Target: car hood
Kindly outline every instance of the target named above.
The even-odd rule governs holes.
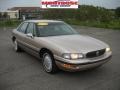
[[[84,53],[92,51],[100,50],[101,49],[106,49],[104,48],[108,47],[108,45],[101,41],[91,37],[84,35],[64,35],[62,36],[57,36],[45,37],[44,40],[48,42],[50,42],[50,46],[52,43],[53,48],[54,46],[54,45],[58,47],[59,47],[64,50],[68,53],[68,52],[79,53],[81,52]]]

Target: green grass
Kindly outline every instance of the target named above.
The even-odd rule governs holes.
[[[114,29],[120,30],[120,20],[114,20],[107,22],[91,21],[82,21],[71,19],[73,20],[69,19],[67,20],[63,20],[66,22],[72,25],[86,26],[93,27],[101,28]]]
[[[22,21],[16,20],[4,20],[2,21],[1,19],[0,23],[0,27],[14,27],[18,26],[21,22]]]
[[[67,22],[68,24],[82,26],[94,27],[101,28],[114,29],[120,30],[120,19],[116,20],[112,20],[108,22],[104,22],[94,21],[81,21],[73,19],[67,19],[63,21]],[[22,22],[19,20],[4,20],[2,21],[1,19],[0,23],[0,27],[16,27]]]

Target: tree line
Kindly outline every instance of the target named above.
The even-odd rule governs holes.
[[[83,21],[93,21],[104,22],[108,22],[112,20],[120,18],[120,8],[119,6],[116,10],[112,10],[106,9],[102,7],[98,7],[86,5],[80,5],[78,9],[49,9],[42,13],[43,14],[43,18],[48,19],[64,19],[62,20],[66,19],[64,20],[69,19]]]
[[[7,12],[2,12],[4,13],[0,12],[0,18],[8,18],[8,16]]]

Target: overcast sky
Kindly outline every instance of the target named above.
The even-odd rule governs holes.
[[[6,9],[17,6],[17,7],[22,6],[36,6],[40,7],[40,4],[41,0],[0,0],[0,11],[6,10]],[[81,4],[90,5],[99,6],[111,9],[113,9],[120,6],[120,0],[79,0],[80,6]]]

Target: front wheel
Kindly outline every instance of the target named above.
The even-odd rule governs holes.
[[[18,45],[17,41],[15,39],[14,42],[14,49],[17,53],[18,52],[21,50],[19,46]]]
[[[53,55],[47,52],[43,54],[43,62],[42,62],[44,70],[48,73],[53,73],[57,72],[58,69],[55,62]]]

